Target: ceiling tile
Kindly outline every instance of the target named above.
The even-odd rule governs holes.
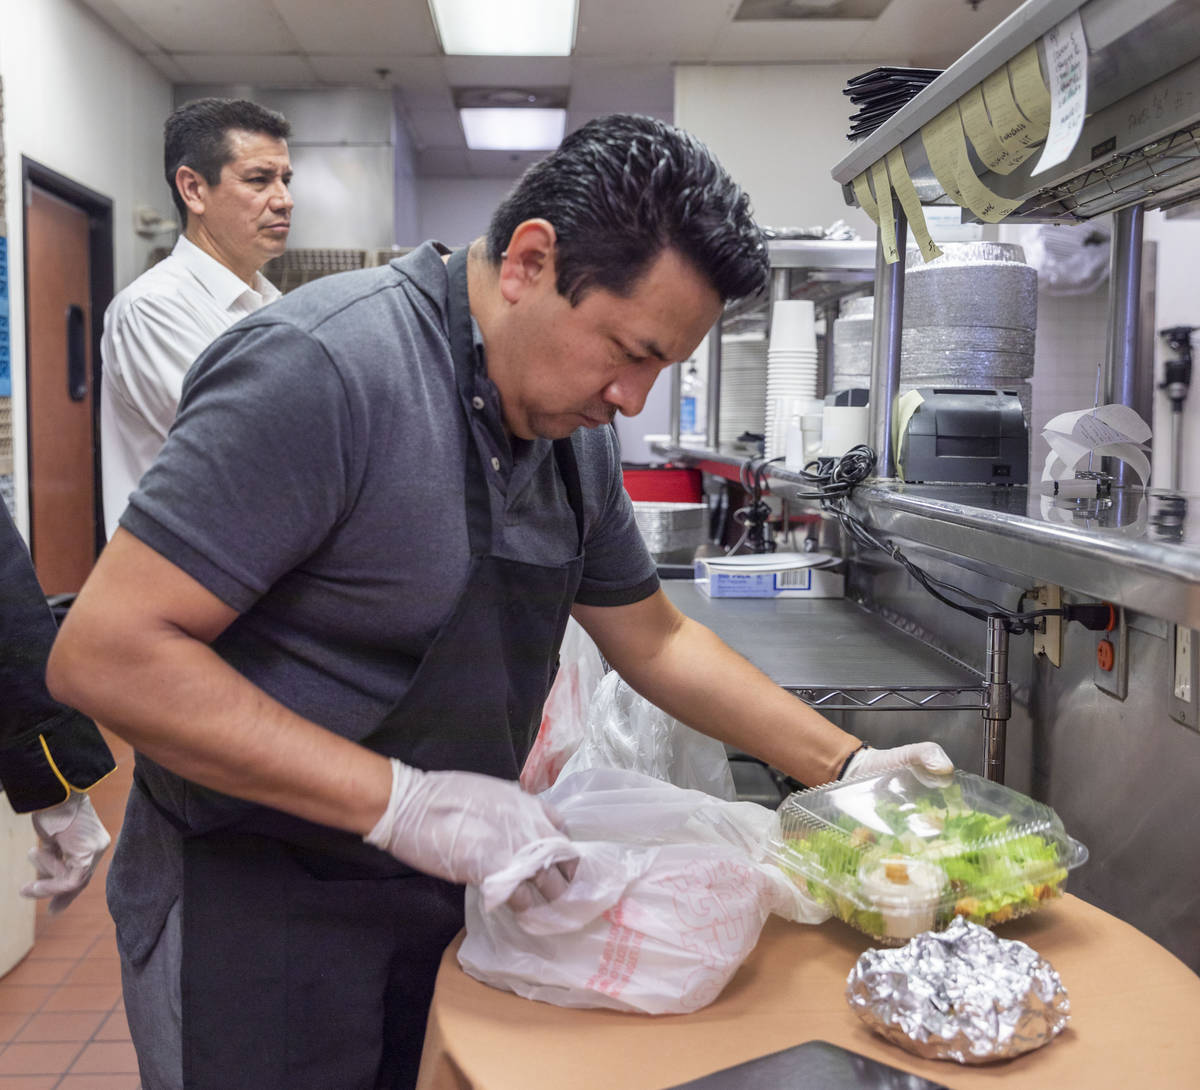
[[[561,86],[570,83],[571,63],[570,58],[484,57],[449,56],[444,59],[444,72],[451,86],[488,86],[492,87],[525,86]]]
[[[449,109],[453,103],[442,67],[443,57],[414,58],[382,53],[368,55],[308,54],[308,60],[317,76],[323,83],[355,85],[374,88],[387,87],[399,89],[403,94],[406,102],[415,108]],[[378,69],[385,69],[387,75],[380,77]]]
[[[576,58],[602,56],[687,61],[707,60],[716,38],[730,22],[737,5],[733,0],[581,0],[580,15],[575,54]]]
[[[464,138],[457,113],[453,110],[406,110],[410,134],[416,147],[422,150],[441,147],[461,148],[465,146]]]
[[[372,54],[388,52],[404,56],[441,56],[441,51],[426,0],[273,0],[274,6],[301,48],[306,51],[327,54]]]
[[[1019,7],[1022,0],[986,0],[973,10],[967,2],[947,3],[943,0],[893,0],[892,4],[869,27],[861,42],[865,55],[876,56],[902,55],[913,65],[944,68],[950,65]]]
[[[123,9],[122,0],[81,0],[95,14],[135,48],[140,53],[162,52],[158,45],[137,22],[129,17]]]
[[[306,58],[296,55],[173,54],[173,59],[185,74],[187,83],[242,84],[254,87],[311,87],[315,81],[315,75]]]
[[[184,0],[113,0],[127,18],[138,26],[164,52],[216,53],[232,51],[269,53],[295,51],[296,43],[287,27],[276,13],[271,0],[205,0],[201,3],[189,3]]]

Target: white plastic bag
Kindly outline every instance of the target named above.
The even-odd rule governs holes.
[[[569,1007],[601,1007],[657,1014],[695,1011],[715,999],[754,946],[769,913],[800,922],[820,923],[829,915],[765,858],[762,850],[776,819],[774,812],[752,803],[723,801],[630,771],[593,768],[563,777],[542,796],[565,818],[568,835],[528,844],[507,867],[466,891],[466,937],[458,953],[461,966],[476,979],[526,997]],[[504,904],[518,884],[548,864],[578,857],[578,868],[566,892],[554,901],[517,914]]]
[[[544,706],[539,732],[520,775],[520,783],[526,791],[536,794],[551,786],[559,776],[564,764],[577,749],[583,737],[593,694],[605,673],[604,663],[596,646],[583,628],[572,617],[568,622],[559,654],[559,668]]]
[[[725,800],[734,800],[736,792],[724,745],[719,741],[694,730],[637,694],[616,672],[609,672],[595,689],[582,738],[575,751],[562,767],[562,776],[592,768],[615,768],[636,771],[684,788],[699,790]]]

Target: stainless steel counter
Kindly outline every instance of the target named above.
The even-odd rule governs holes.
[[[979,689],[980,676],[854,603],[844,599],[791,599],[709,598],[686,580],[667,580],[662,585],[667,595],[682,612],[706,625],[781,686],[793,690],[851,690],[869,688]]]
[[[1171,622],[1200,630],[1200,496],[1155,490],[1117,489],[1107,503],[1053,500],[1026,486],[928,485],[881,479],[861,485],[853,492],[852,511],[875,531],[1030,579],[1055,584],[1078,594],[1098,598]],[[652,449],[676,462],[696,466],[736,481],[747,455],[729,447],[714,450],[656,443]],[[767,480],[773,494],[789,499],[802,483],[797,475],[772,465]]]
[[[979,485],[911,485],[890,481],[863,485],[853,493],[852,508],[858,516],[881,533],[909,541],[1118,604],[1161,619],[1195,628],[1200,627],[1200,497],[1157,491],[1117,490],[1109,503],[1054,501],[1027,487],[996,488]]]

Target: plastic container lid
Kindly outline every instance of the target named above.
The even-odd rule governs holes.
[[[1087,847],[1068,835],[1054,810],[1006,786],[960,770],[946,777],[920,776],[906,767],[794,793],[778,807],[778,826],[767,851],[802,888],[839,918],[885,944],[899,945],[921,931],[944,929],[957,914],[989,927],[1027,914],[1063,892],[1068,871],[1087,861]]]

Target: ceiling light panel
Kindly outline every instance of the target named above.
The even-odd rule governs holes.
[[[468,148],[478,150],[550,150],[556,148],[563,138],[566,121],[566,111],[562,109],[517,108],[513,109],[480,108],[466,108],[459,111]]]
[[[453,55],[569,56],[574,46],[579,0],[428,0],[444,53]]]

